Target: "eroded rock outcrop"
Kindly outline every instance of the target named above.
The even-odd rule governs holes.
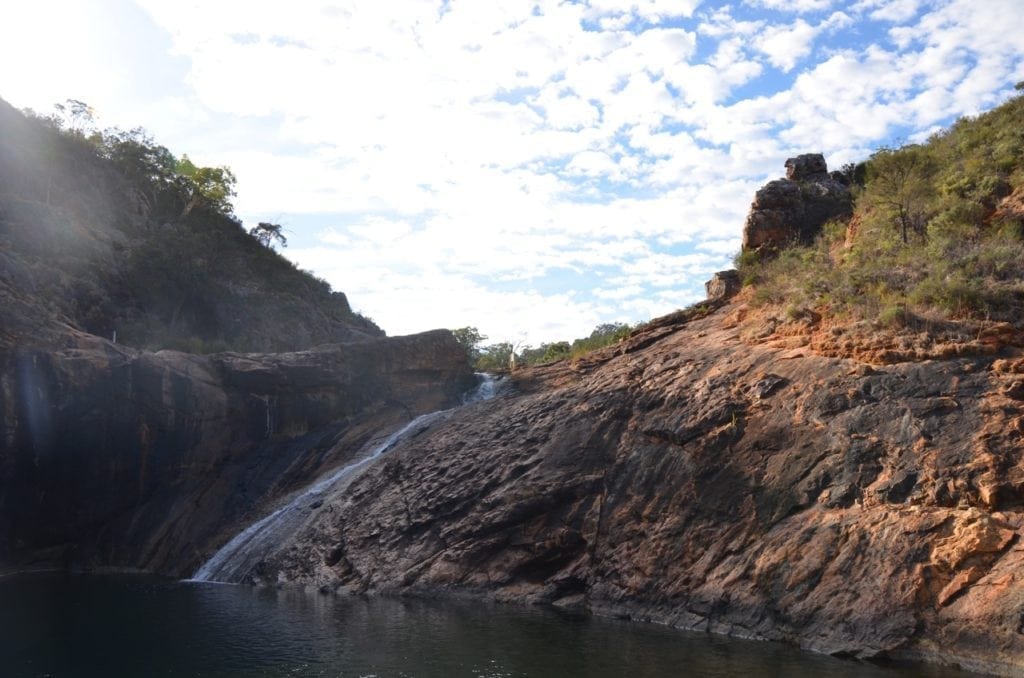
[[[455,338],[447,331],[318,347],[309,351],[277,354],[218,354],[200,356],[168,351],[146,354],[86,334],[69,331],[60,350],[23,348],[0,355],[0,412],[4,437],[0,444],[0,571],[38,567],[131,567],[185,576],[212,551],[260,513],[270,501],[351,458],[370,439],[421,413],[452,406],[475,380]]]
[[[725,300],[732,297],[739,292],[742,287],[742,283],[738,271],[731,269],[732,270],[720,271],[715,273],[710,280],[705,283],[705,287],[706,295],[709,300]]]
[[[1024,550],[1019,537],[1024,526],[1023,361],[972,356],[871,368],[850,360],[764,343],[746,344],[732,318],[740,311],[733,303],[703,318],[678,313],[587,361],[526,370],[518,375],[518,392],[457,411],[448,421],[395,449],[325,504],[312,524],[249,577],[251,581],[304,583],[333,590],[475,595],[498,600],[540,603],[757,638],[787,640],[818,651],[865,657],[915,657],[1012,674],[1023,666]]]
[[[771,181],[757,191],[744,226],[742,246],[744,250],[784,247],[789,244],[810,242],[820,231],[824,223],[831,219],[850,217],[852,213],[852,197],[848,186],[838,173],[829,174],[825,158],[820,154],[805,154],[786,160],[786,178]]]

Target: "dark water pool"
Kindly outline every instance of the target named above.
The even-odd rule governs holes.
[[[968,674],[926,667],[883,667],[813,655],[775,644],[747,642],[611,620],[567,617],[545,611],[483,604],[328,597],[295,590],[272,590],[209,584],[184,583],[138,576],[44,575],[0,578],[0,677],[288,676],[547,677],[638,678],[672,676],[702,677],[751,676],[805,677],[963,676]]]

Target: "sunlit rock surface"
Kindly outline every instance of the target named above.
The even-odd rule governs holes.
[[[794,642],[818,651],[862,657],[891,656],[918,657],[1016,675],[1024,664],[1024,552],[1018,536],[1024,524],[1023,361],[981,356],[871,367],[851,359],[825,356],[793,341],[744,341],[736,321],[745,308],[734,302],[701,319],[680,313],[587,360],[520,371],[515,392],[458,411],[449,420],[395,449],[322,507],[318,520],[247,581],[300,582],[331,590],[479,596],[661,621],[688,628]]]

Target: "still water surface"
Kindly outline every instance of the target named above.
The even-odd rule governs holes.
[[[0,578],[0,676],[69,678],[170,676],[233,677],[377,676],[505,678],[520,677],[656,678],[671,676],[702,677],[818,677],[859,678],[918,676],[949,678],[968,674],[927,667],[884,667],[804,653],[778,644],[746,642],[615,620],[568,617],[548,611],[474,603],[332,597],[292,590],[277,590],[173,581],[137,576],[96,576],[41,574]]]

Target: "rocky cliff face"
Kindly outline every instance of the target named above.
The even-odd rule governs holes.
[[[723,273],[709,287],[713,302],[654,321],[618,345],[576,361],[522,370],[509,391],[491,401],[468,405],[405,439],[311,511],[309,523],[241,578],[251,582],[308,584],[330,591],[470,595],[669,623],[681,627],[793,642],[818,651],[857,656],[925,658],[1014,675],[1024,667],[1024,357],[995,334],[913,363],[909,347],[845,349],[844,328],[806,330],[766,322],[764,331],[745,331],[751,315],[734,274]],[[138,242],[207,242],[206,222],[172,226],[109,200],[123,179],[34,126],[22,134],[0,134],[0,168],[27,167],[25,172],[0,171],[0,486],[0,571],[33,567],[133,567],[182,576],[278,500],[355,456],[367,443],[417,414],[453,405],[473,381],[463,353],[447,331],[387,340],[352,316],[343,297],[322,297],[297,314],[258,318],[261,304],[287,309],[309,282],[283,270],[284,290],[261,279],[188,280],[193,289],[217,290],[215,304],[179,297],[168,307],[147,308],[145,290],[177,289],[172,270],[144,290],[121,284],[148,270]],[[744,232],[744,248],[776,247],[812,236],[825,220],[849,213],[849,194],[817,155],[787,161],[787,177],[759,190]],[[250,336],[267,349],[308,348],[281,354],[143,352],[88,334],[148,319],[162,332],[181,329],[222,340]],[[73,161],[51,177],[39,159],[52,144]],[[22,124],[0,105],[0,125]],[[212,226],[236,237],[237,224],[219,221]],[[358,341],[309,347],[325,339]]]
[[[821,154],[805,154],[786,160],[786,178],[772,181],[757,191],[745,224],[743,234],[743,249],[777,248],[799,242],[810,242],[820,231],[823,224],[830,219],[850,217],[852,213],[852,197],[848,186],[839,173],[829,173],[825,159]]]
[[[818,651],[863,657],[916,657],[1011,674],[1024,667],[1024,550],[1019,539],[1024,526],[1024,360],[989,355],[875,366],[815,353],[806,338],[769,336],[751,343],[741,339],[742,301],[734,301],[707,315],[683,312],[656,322],[616,347],[583,361],[521,371],[515,392],[459,410],[450,419],[393,450],[324,505],[315,521],[247,580],[305,583],[333,590],[482,596],[499,600],[540,603],[751,637],[790,641]]]
[[[27,118],[0,100],[0,528],[0,571],[33,567],[132,567],[183,575],[273,500],[354,455],[369,439],[418,414],[453,405],[474,382],[464,352],[447,331],[389,339],[373,323],[352,312],[345,297],[252,239],[230,215],[201,207],[185,212],[165,166],[175,158],[142,135],[122,135],[116,140],[61,132],[43,121]],[[204,356],[138,348],[185,345],[205,354],[215,347],[284,353],[213,353]]]
[[[132,567],[178,575],[189,574],[204,557],[264,510],[267,503],[355,455],[368,440],[421,413],[451,406],[476,382],[457,343],[448,331],[322,347],[300,353],[191,355],[177,352],[141,353],[83,333],[68,332],[61,350],[22,349],[5,354],[0,369],[0,408],[4,436],[0,450],[0,571],[37,567]]]

